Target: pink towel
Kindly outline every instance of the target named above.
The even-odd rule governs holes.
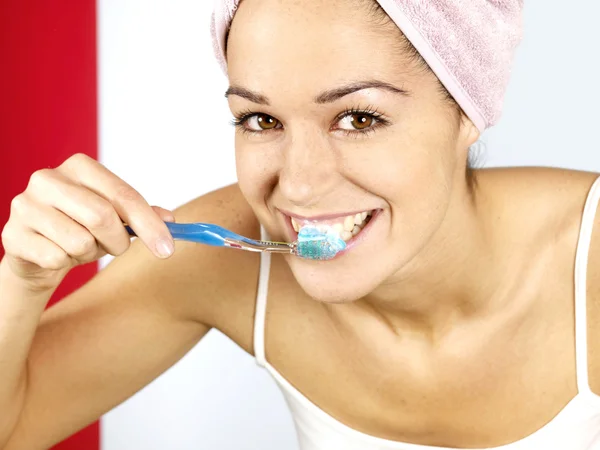
[[[503,100],[510,74],[515,50],[522,36],[522,14],[523,0],[376,0],[422,56],[465,113],[481,131],[495,124],[501,115]],[[225,37],[240,0],[215,0],[211,29],[215,53],[226,74]]]

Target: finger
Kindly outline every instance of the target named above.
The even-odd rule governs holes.
[[[29,266],[33,264],[47,270],[59,270],[72,267],[74,262],[65,251],[53,242],[41,235],[26,227],[16,227],[7,225],[3,233],[3,244],[7,254],[19,260],[24,273],[28,274],[32,272]]]
[[[44,204],[56,209],[78,223],[90,232],[97,242],[108,252],[114,251],[119,255],[129,238],[120,218],[113,207],[108,201],[85,188],[75,184],[65,176],[56,171],[48,170],[38,172],[36,177],[32,177],[24,198],[31,197],[31,200],[39,205]],[[24,210],[20,213],[21,218],[34,213],[34,206],[27,207],[26,200]]]
[[[173,239],[164,222],[137,191],[95,160],[85,156],[81,156],[72,160],[70,159],[60,168],[68,173],[74,180],[107,200],[114,208],[121,219],[131,227],[150,250],[160,257],[168,257],[173,253],[174,249]]]
[[[99,237],[94,236],[92,232],[62,212],[50,206],[31,201],[30,211],[21,219],[23,224],[57,244],[79,263],[85,263],[94,261],[108,252],[115,256],[122,255],[129,247],[130,241],[127,235],[119,235],[115,239],[104,241]]]
[[[152,206],[152,209],[158,214],[161,219],[162,220],[166,222],[175,222],[175,220],[174,213],[171,211],[158,206]]]

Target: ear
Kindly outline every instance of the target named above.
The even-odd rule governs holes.
[[[480,136],[480,132],[476,126],[473,123],[465,114],[461,112],[459,135],[458,144],[460,148],[465,149],[469,149],[478,140]]]

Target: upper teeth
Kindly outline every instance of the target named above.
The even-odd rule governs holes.
[[[343,225],[345,231],[351,232],[354,226],[354,217],[352,216],[349,216],[345,217]]]
[[[336,232],[346,241],[357,234],[363,227],[368,216],[372,214],[370,210],[355,214],[339,218],[334,221],[326,221],[322,222],[312,221],[305,221],[301,223],[296,219],[292,217],[291,222],[294,230],[297,232],[304,226],[310,225],[325,229],[330,228]]]

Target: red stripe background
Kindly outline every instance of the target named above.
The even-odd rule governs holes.
[[[31,173],[40,168],[57,166],[73,153],[81,152],[97,158],[97,116],[96,5],[94,0],[0,0],[0,229],[8,219],[11,199],[25,188]],[[99,423],[97,422],[53,448],[63,450],[99,450]],[[96,271],[96,264],[90,264],[71,271],[52,299],[51,304],[86,282]],[[0,247],[0,257],[4,253]]]

